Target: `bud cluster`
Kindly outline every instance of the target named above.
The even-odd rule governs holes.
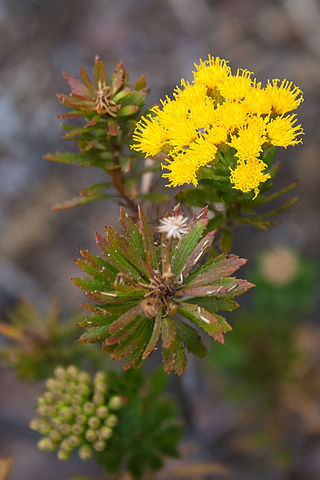
[[[123,404],[121,397],[108,395],[108,386],[107,377],[104,372],[97,372],[92,382],[88,373],[84,371],[79,371],[76,367],[71,365],[66,368],[56,367],[53,378],[49,378],[46,383],[47,390],[38,400],[38,411],[39,418],[32,420],[30,424],[31,429],[39,432],[43,436],[38,443],[38,448],[43,451],[48,451],[58,450],[57,456],[61,460],[67,460],[77,447],[79,456],[84,461],[91,459],[94,450],[98,452],[105,450],[107,441],[113,434],[113,429],[118,421],[117,411]]]

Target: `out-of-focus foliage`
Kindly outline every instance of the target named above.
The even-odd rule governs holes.
[[[8,322],[0,321],[0,334],[4,335],[9,342],[0,352],[4,362],[11,366],[22,379],[37,380],[46,378],[53,373],[54,368],[58,365],[68,365],[71,361],[81,365],[84,360],[95,365],[99,365],[99,352],[92,348],[83,349],[76,343],[77,335],[76,322],[83,318],[82,314],[75,315],[66,322],[61,321],[56,302],[52,302],[46,313],[40,312],[35,305],[22,301],[8,313]]]
[[[187,365],[186,350],[202,358],[206,355],[206,350],[196,329],[187,323],[186,319],[216,340],[223,343],[225,333],[231,329],[225,318],[217,314],[218,310],[231,311],[239,306],[233,299],[253,286],[250,282],[230,276],[247,261],[234,255],[226,256],[222,255],[209,259],[204,265],[199,265],[199,260],[213,243],[214,231],[202,237],[208,221],[206,207],[193,217],[188,224],[179,206],[163,218],[159,229],[162,233],[160,242],[156,243],[151,229],[142,210],[139,210],[139,221],[138,228],[132,219],[122,210],[120,220],[124,232],[123,236],[107,226],[105,238],[96,234],[97,244],[104,258],[99,258],[86,251],[81,251],[83,259],[76,262],[91,278],[74,278],[75,284],[86,291],[86,295],[91,299],[100,303],[89,307],[95,314],[79,324],[88,329],[80,338],[80,342],[87,343],[103,342],[103,349],[116,360],[124,359],[123,368],[140,367],[146,358],[155,350],[161,334],[164,369],[168,374],[172,369],[181,376]]]
[[[247,276],[255,281],[257,288],[252,300],[252,306],[234,317],[234,332],[228,337],[228,349],[216,344],[209,353],[207,367],[215,376],[215,384],[222,399],[236,405],[239,418],[238,426],[230,435],[231,447],[255,460],[254,465],[261,471],[274,464],[279,470],[289,470],[294,463],[294,450],[299,448],[296,442],[307,445],[311,435],[320,428],[312,412],[316,409],[319,396],[317,365],[319,358],[315,347],[319,334],[316,326],[305,327],[300,323],[301,316],[311,311],[317,294],[316,287],[316,268],[293,251],[282,247],[265,252],[258,260],[257,269]]]

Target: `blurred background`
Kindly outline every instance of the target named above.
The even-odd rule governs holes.
[[[116,225],[118,209],[106,200],[62,212],[51,211],[51,205],[77,194],[78,190],[101,180],[98,171],[47,162],[42,157],[45,153],[67,149],[56,116],[64,111],[55,98],[56,92],[68,92],[61,71],[78,77],[81,64],[91,73],[95,54],[101,56],[109,73],[122,58],[134,83],[145,72],[150,90],[148,105],[156,103],[173,89],[182,77],[191,79],[194,62],[210,54],[230,60],[230,66],[250,69],[262,83],[268,78],[287,78],[303,89],[305,100],[297,114],[306,133],[303,144],[277,153],[281,163],[277,186],[285,186],[298,178],[299,202],[282,216],[280,224],[265,232],[242,226],[236,233],[232,251],[249,259],[249,266],[240,274],[257,284],[256,290],[240,300],[242,312],[231,317],[235,331],[227,336],[226,347],[212,346],[208,360],[192,364],[182,381],[188,403],[187,427],[181,460],[168,466],[157,478],[264,480],[314,480],[320,477],[320,334],[317,299],[320,221],[319,214],[320,171],[318,154],[320,139],[320,0],[90,0],[0,0],[0,319],[6,321],[8,311],[22,298],[36,304],[40,310],[46,308],[52,297],[58,297],[62,318],[66,318],[78,310],[83,297],[69,279],[78,273],[74,263],[79,247],[95,250],[93,232],[102,230],[106,223]],[[97,478],[98,467],[73,461],[63,464],[57,462],[53,454],[42,454],[36,450],[36,437],[28,428],[39,387],[21,381],[1,362],[0,369],[0,457],[11,454],[15,457],[10,480],[68,479],[85,471]],[[0,349],[8,342],[0,335]]]

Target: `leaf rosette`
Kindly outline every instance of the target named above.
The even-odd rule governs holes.
[[[231,330],[231,326],[217,311],[232,311],[239,305],[233,300],[254,285],[231,275],[247,261],[234,255],[221,255],[209,259],[201,265],[200,260],[213,243],[215,232],[204,234],[208,221],[206,206],[187,223],[179,205],[172,212],[168,213],[160,223],[158,230],[161,234],[159,242],[155,240],[153,231],[146,219],[144,213],[140,208],[138,226],[122,208],[120,218],[123,236],[116,232],[110,227],[106,227],[105,236],[96,235],[97,244],[104,258],[93,255],[85,250],[81,250],[82,258],[75,262],[92,278],[74,278],[74,283],[86,291],[86,296],[98,304],[85,306],[94,314],[79,324],[87,329],[78,341],[84,343],[103,343],[103,350],[111,355],[113,360],[123,360],[123,370],[142,365],[147,357],[155,350],[161,337],[164,368],[167,373],[173,370],[181,376],[187,366],[186,350],[201,358],[206,356],[207,351],[197,330],[202,330],[220,343],[224,343],[224,334]]]

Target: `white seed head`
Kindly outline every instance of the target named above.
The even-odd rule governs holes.
[[[188,224],[187,226],[188,219],[181,214],[179,215],[174,215],[162,218],[160,221],[160,226],[156,229],[161,233],[165,233],[167,238],[173,238],[179,239],[188,233]]]

